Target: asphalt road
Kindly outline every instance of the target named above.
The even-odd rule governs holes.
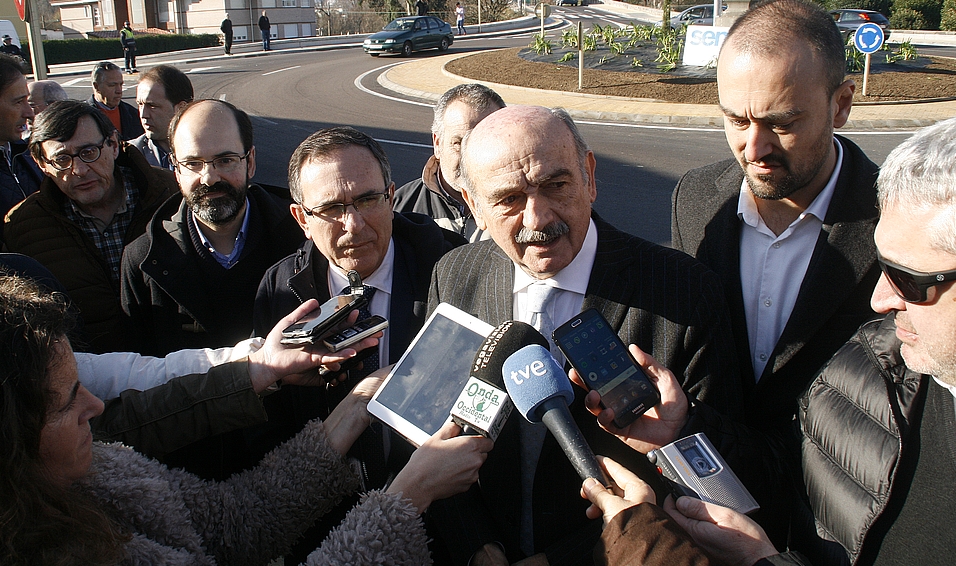
[[[277,50],[265,57],[221,59],[181,66],[193,82],[198,97],[225,99],[253,115],[258,169],[254,179],[269,184],[286,185],[287,162],[293,150],[309,134],[321,128],[336,125],[350,125],[369,133],[384,145],[392,165],[394,180],[398,186],[421,175],[421,168],[431,153],[431,104],[408,99],[380,87],[374,79],[388,66],[403,61],[399,58],[387,57],[372,58],[356,48],[302,53]],[[633,124],[578,122],[597,159],[598,198],[595,207],[602,216],[623,230],[663,244],[669,242],[670,194],[680,175],[690,169],[731,156],[721,130],[639,126]],[[879,162],[910,133],[842,132],[862,147],[872,159]],[[495,39],[461,38],[451,49],[458,52],[527,45],[531,34]],[[588,8],[557,8],[574,16],[593,16],[600,24],[628,22]],[[85,80],[60,79],[73,99],[88,97],[89,87]],[[135,86],[128,85],[126,100],[134,104]],[[415,57],[434,57],[437,52],[424,52]]]

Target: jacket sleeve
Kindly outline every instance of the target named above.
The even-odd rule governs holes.
[[[172,484],[180,485],[186,507],[207,551],[215,557],[217,563],[239,566],[265,564],[275,557],[287,553],[306,525],[310,525],[328,512],[346,496],[358,489],[359,479],[349,468],[345,458],[335,452],[328,443],[322,421],[313,420],[297,435],[268,454],[255,468],[236,474],[222,482],[208,482],[181,470],[169,470],[167,478]]]
[[[406,501],[395,495],[390,495],[376,490],[363,495],[359,504],[348,513],[342,523],[332,531],[320,547],[307,557],[307,566],[333,566],[347,564],[354,566],[420,566],[432,563],[427,546],[428,539],[420,518],[414,508]]]
[[[640,564],[644,566],[667,566],[671,565],[694,566],[719,566],[720,562],[712,558],[694,542],[690,535],[668,516],[660,507],[647,503],[642,503],[618,513],[605,527],[600,540],[593,553],[594,564],[613,566],[629,564]]]
[[[173,352],[163,358],[146,356],[127,352],[116,352],[101,354],[75,352],[80,382],[94,395],[102,400],[107,401],[120,396],[123,391],[130,389],[144,391],[163,384],[172,379],[188,375],[205,373],[215,366],[240,359],[258,350],[264,341],[260,338],[246,339],[233,347],[213,349],[190,349]]]
[[[248,359],[213,367],[208,373],[185,376],[145,391],[127,390],[118,397],[107,402],[103,414],[92,421],[93,432],[97,440],[120,441],[153,458],[160,458],[172,451],[206,437],[264,422],[268,418],[258,396],[254,391],[248,372]]]

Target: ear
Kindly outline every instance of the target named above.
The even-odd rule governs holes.
[[[311,239],[308,223],[308,218],[303,210],[301,205],[294,203],[290,205],[290,211],[304,233],[307,239]]]
[[[118,157],[121,143],[120,143],[118,131],[114,130],[110,136],[111,141],[110,146],[112,149],[114,162]]]
[[[476,200],[470,191],[463,188],[461,188],[461,193],[465,201],[473,215],[476,223],[477,228],[483,231],[487,229],[487,224],[483,216],[483,212]]]
[[[834,128],[840,128],[845,125],[848,119],[852,105],[853,97],[855,90],[855,82],[848,79],[841,84],[835,92],[832,99],[834,115],[833,116],[833,124]]]
[[[588,186],[587,188],[591,203],[595,202],[597,194],[596,189],[596,179],[595,175],[596,167],[596,159],[592,151],[589,150],[587,153],[585,166],[588,174]]]
[[[437,134],[432,133],[433,145],[433,152],[436,158],[440,160],[441,158],[440,139]]]
[[[256,153],[256,149],[254,145],[250,149],[249,154],[246,160],[247,162],[247,175],[249,179],[253,178],[256,170],[256,163],[255,159]]]

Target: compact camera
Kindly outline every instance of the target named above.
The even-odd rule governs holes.
[[[715,449],[705,434],[700,433],[684,438],[648,453],[647,457],[663,476],[676,496],[686,495],[733,509],[741,513],[748,514],[758,510],[759,506],[750,493]]]

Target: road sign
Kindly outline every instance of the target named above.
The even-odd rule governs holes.
[[[883,30],[877,25],[873,23],[865,23],[858,28],[854,36],[854,45],[861,53],[870,54],[879,50],[882,46],[885,38]]]
[[[27,5],[29,0],[15,0],[15,3],[18,15],[21,21],[26,21],[27,17],[29,17],[29,11]]]
[[[546,18],[550,16],[552,11],[552,5],[548,4],[539,3],[535,8],[535,15],[541,18]]]

